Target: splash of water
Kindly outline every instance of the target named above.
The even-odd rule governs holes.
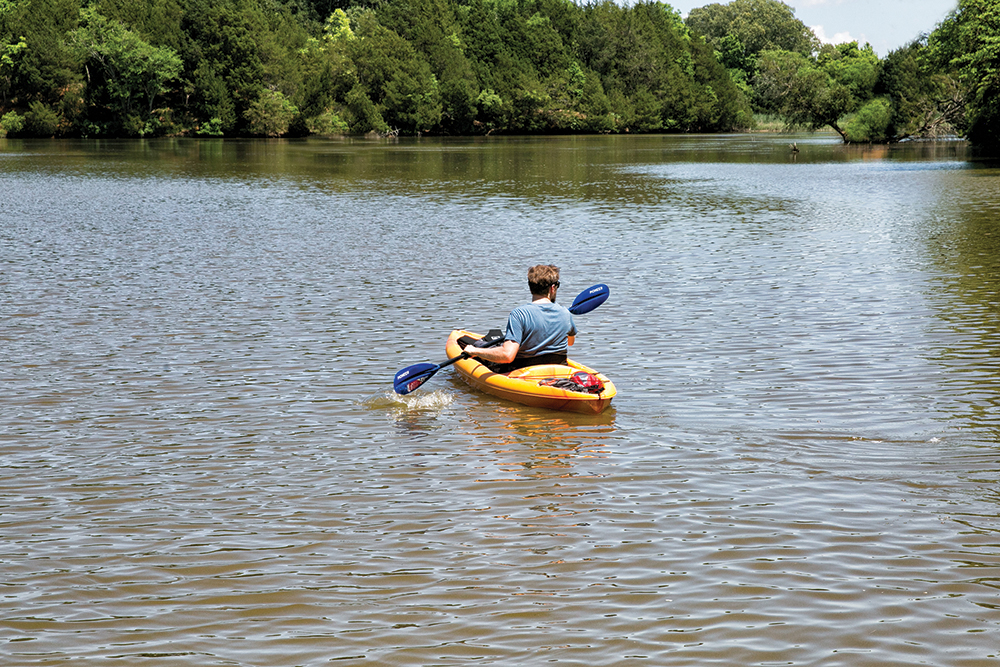
[[[428,411],[433,412],[438,412],[453,403],[455,397],[450,393],[439,389],[431,391],[419,391],[403,396],[397,394],[391,390],[386,390],[372,395],[361,401],[361,405],[371,410],[388,410],[394,412]]]

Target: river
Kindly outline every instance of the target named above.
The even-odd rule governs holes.
[[[1000,661],[1000,165],[975,158],[962,141],[847,148],[830,135],[774,135],[302,140],[0,141],[0,662],[6,665],[585,665],[986,666]],[[474,392],[449,367],[406,398],[391,392],[393,373],[419,361],[442,362],[450,330],[502,328],[508,311],[527,300],[526,270],[536,262],[560,266],[563,301],[596,282],[610,285],[611,299],[576,322],[580,333],[570,356],[611,376],[620,392],[607,412],[594,418],[522,407]]]

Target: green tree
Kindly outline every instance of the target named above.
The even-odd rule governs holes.
[[[1000,0],[960,0],[958,8],[929,36],[931,55],[940,71],[952,73],[961,85],[961,93],[964,99],[966,134],[972,143],[993,152],[1000,152]]]
[[[608,0],[587,7],[579,39],[579,52],[586,66],[599,74],[605,91],[609,94],[614,110],[620,103],[630,108],[621,108],[622,118],[639,118],[631,113],[632,100],[637,96],[653,95],[661,116],[658,120],[643,123],[646,129],[693,129],[694,63],[689,46],[689,36],[678,14],[668,5],[658,2],[646,2],[623,8]]]
[[[715,3],[691,10],[686,20],[687,26],[695,32],[704,36],[710,45],[724,56],[724,63],[727,67],[741,69],[749,77],[754,76],[756,56],[762,52],[779,50],[795,52],[807,57],[812,55],[819,47],[819,42],[809,27],[795,17],[793,8],[778,0],[734,0],[728,4]]]
[[[24,37],[13,34],[8,24],[16,6],[11,0],[0,0],[0,108],[6,105],[7,97],[20,54],[28,47]]]
[[[753,83],[757,107],[779,115],[791,126],[815,130],[827,126],[833,129],[847,142],[852,140],[843,127],[845,116],[858,110],[871,99],[879,74],[879,60],[869,46],[860,49],[856,42],[823,49],[817,60],[790,51],[764,51],[759,55],[758,70]]]
[[[327,42],[334,43],[346,42],[354,39],[354,33],[350,26],[350,20],[346,13],[342,9],[338,8],[332,13],[327,18],[324,25],[324,38]]]
[[[323,40],[311,40],[298,52],[301,83],[294,101],[301,113],[293,123],[292,131],[298,134],[316,133],[321,134],[343,133],[347,129],[344,123],[346,95],[358,83],[354,65],[347,53],[347,44],[355,38],[347,17],[343,11],[339,10],[326,21]]]
[[[380,116],[392,127],[404,133],[411,134],[430,130],[440,122],[442,110],[438,85],[429,65],[406,40],[395,32],[381,25],[373,13],[368,12],[362,15],[355,33],[357,38],[349,43],[349,52],[357,68],[358,80],[366,97],[375,104]],[[357,102],[362,99],[355,95]],[[366,111],[365,117],[372,116]]]
[[[491,89],[487,89],[480,92],[476,99],[477,109],[477,118],[476,122],[480,128],[484,129],[487,133],[498,129],[502,129],[506,112],[506,107],[502,98]]]
[[[475,100],[476,113],[471,122],[474,131],[492,132],[505,130],[513,110],[512,101],[522,80],[537,78],[530,63],[523,60],[511,46],[513,42],[508,33],[508,22],[505,18],[513,9],[512,3],[502,3],[495,0],[470,0],[458,16],[462,28],[461,35],[463,50],[471,68],[473,85],[480,91]]]
[[[23,51],[27,48],[27,43],[23,37],[16,40],[5,41],[0,41],[0,107],[5,106],[12,79],[19,55]]]
[[[119,22],[109,21],[91,7],[81,10],[81,26],[68,36],[80,54],[86,74],[87,84],[87,99],[94,109],[102,109],[90,121],[121,128],[121,123],[132,117],[143,119],[151,114],[157,97],[166,90],[167,84],[178,77],[182,69],[182,61],[172,49],[152,46]]]
[[[193,107],[196,117],[204,121],[214,120],[213,132],[216,130],[222,134],[236,127],[238,119],[236,104],[225,79],[210,62],[206,61],[200,63],[190,76],[190,82],[187,88],[189,98],[193,97]]]
[[[182,54],[190,79],[190,98],[195,115],[205,120],[218,117],[226,134],[244,132],[247,128],[245,114],[251,104],[258,100],[262,89],[273,82],[268,75],[266,63],[273,58],[277,47],[269,19],[256,0],[185,0],[185,31],[188,38]]]
[[[187,42],[184,30],[185,8],[181,0],[144,0],[140,2],[133,0],[93,0],[90,4],[96,11],[111,21],[116,21],[128,27],[145,41],[158,46],[165,46],[179,52]]]
[[[871,98],[880,73],[880,61],[869,43],[860,48],[856,41],[837,45],[823,45],[817,58],[817,64],[835,81],[847,87],[853,99],[858,103]]]
[[[39,137],[52,137],[59,131],[60,117],[56,112],[47,105],[39,101],[34,101],[29,106],[29,110],[24,116],[24,131],[28,134]]]
[[[350,128],[355,132],[363,133],[374,132],[380,134],[387,134],[391,130],[383,118],[376,104],[371,100],[362,84],[358,83],[348,93],[345,100],[350,119]]]
[[[895,140],[958,133],[964,126],[964,108],[959,81],[954,77],[935,68],[925,38],[890,52],[882,62],[876,94],[887,98],[892,106],[892,117],[888,134]]]
[[[816,130],[828,125],[844,137],[844,133],[839,124],[840,118],[853,109],[850,92],[846,86],[837,82],[810,59],[800,53],[785,51],[764,51],[759,55],[758,70],[754,80],[754,89],[758,108],[777,114],[790,126]]]
[[[246,114],[249,125],[250,132],[256,135],[270,137],[275,137],[287,134],[292,121],[298,113],[298,109],[279,91],[264,88],[255,102],[251,104]]]
[[[0,139],[10,134],[16,134],[22,131],[24,124],[24,117],[14,111],[9,111],[0,118]]]
[[[691,41],[691,50],[694,61],[694,77],[697,130],[707,132],[724,131],[749,128],[754,124],[753,113],[749,100],[749,87],[741,87],[728,71],[716,58],[710,47],[699,38]]]
[[[452,132],[471,131],[477,111],[475,101],[479,93],[479,87],[470,62],[465,53],[465,43],[455,1],[447,0],[390,0],[377,9],[379,23],[405,39],[428,65],[437,83],[438,97],[441,104],[441,122],[445,131]]]
[[[60,105],[66,94],[76,95],[79,78],[77,58],[66,42],[65,35],[76,27],[79,14],[78,0],[0,0],[0,41],[8,46],[5,50],[9,58],[2,70],[5,84],[5,102],[26,109],[31,101],[42,101],[51,105]],[[22,41],[26,46],[20,47]]]

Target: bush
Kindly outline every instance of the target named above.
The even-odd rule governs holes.
[[[246,117],[251,133],[262,136],[275,137],[286,134],[293,119],[298,113],[298,109],[279,91],[264,89],[256,101],[252,103],[246,113]]]
[[[207,122],[195,128],[195,134],[199,136],[216,137],[222,137],[224,134],[222,118],[214,117]]]
[[[505,122],[506,109],[502,99],[493,89],[486,89],[481,91],[476,99],[477,113],[477,121],[480,126],[490,130],[502,128]]]
[[[24,124],[24,117],[20,115],[15,111],[11,111],[4,115],[0,120],[0,137],[10,134],[15,135],[23,130]]]
[[[349,129],[348,124],[335,113],[328,111],[314,117],[305,120],[305,126],[308,132],[312,134],[323,135],[335,135],[347,133]]]
[[[44,103],[36,101],[29,104],[29,109],[24,118],[25,132],[31,135],[41,137],[51,137],[55,135],[59,127],[60,120],[59,115]]]
[[[844,129],[845,139],[852,143],[883,143],[892,140],[891,124],[893,113],[893,106],[886,98],[875,98],[866,103],[847,123]]]
[[[362,85],[358,84],[348,93],[346,100],[347,106],[353,117],[351,125],[353,131],[361,133],[375,132],[381,134],[389,133],[389,127],[384,120],[376,105],[372,101],[365,91]]]

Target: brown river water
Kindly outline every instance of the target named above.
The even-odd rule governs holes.
[[[0,665],[26,665],[581,665],[987,666],[1000,664],[1000,166],[974,157],[963,142],[845,148],[828,134],[293,141],[0,141]],[[526,269],[539,261],[560,265],[563,301],[596,282],[610,285],[611,299],[576,322],[580,332],[571,356],[610,375],[620,392],[608,412],[593,418],[522,407],[475,393],[449,367],[406,398],[391,393],[392,375],[409,364],[445,361],[444,342],[450,330],[501,328],[508,311],[527,300]]]

